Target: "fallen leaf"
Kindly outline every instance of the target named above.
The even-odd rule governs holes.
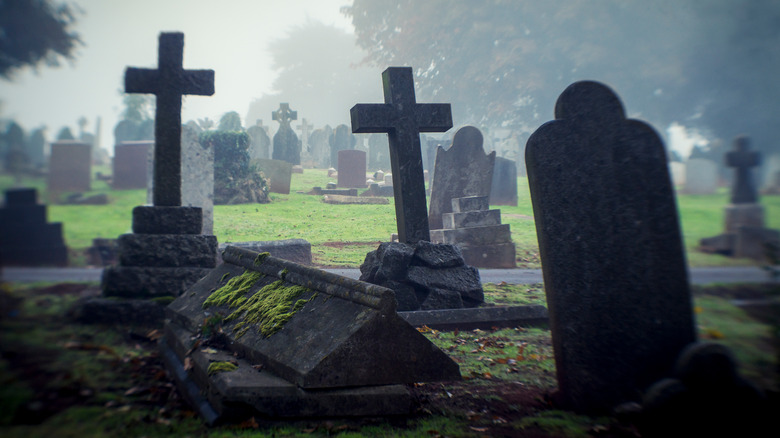
[[[216,349],[208,347],[201,349],[201,352],[208,354],[217,354],[218,352]]]

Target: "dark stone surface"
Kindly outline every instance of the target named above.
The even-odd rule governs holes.
[[[181,108],[183,95],[214,95],[214,70],[184,70],[182,66],[183,58],[184,33],[161,33],[159,36],[157,69],[127,68],[125,74],[125,93],[147,93],[156,95],[153,200],[154,206],[181,206]]]
[[[282,239],[284,240],[266,241],[235,242],[220,244],[218,254],[217,263],[223,263],[221,253],[229,246],[245,249],[260,253],[268,252],[271,256],[304,265],[312,265],[312,259],[311,244],[307,241],[303,239]]]
[[[0,208],[0,266],[66,266],[68,262],[68,254],[63,237],[63,223],[46,223],[46,205],[37,204],[37,189],[12,189],[5,192],[6,205]]]
[[[428,221],[431,230],[443,228],[442,215],[453,211],[452,199],[470,196],[478,196],[487,197],[490,193],[496,155],[495,151],[485,155],[483,147],[483,137],[479,129],[472,126],[467,126],[458,130],[454,136],[452,146],[447,150],[439,146],[436,153],[435,168],[431,185],[431,191]]]
[[[284,161],[293,165],[297,165],[301,163],[301,146],[297,136],[290,125],[290,121],[297,120],[297,111],[292,111],[287,103],[280,103],[280,108],[272,113],[272,119],[279,122],[280,126],[273,138],[273,146],[272,159],[277,160]]]
[[[154,141],[138,141],[136,142],[123,142],[115,146],[115,153],[113,161],[113,174],[112,187],[114,190],[137,189],[147,189],[147,171],[149,149],[154,147]]]
[[[118,249],[120,265],[126,267],[135,266],[140,267],[144,266],[153,267],[191,267],[212,268],[216,266],[217,248],[217,237],[212,235],[196,235],[192,234],[186,235],[164,234],[125,234],[118,237]]]
[[[500,157],[496,157],[490,194],[490,205],[504,205],[517,206],[518,202],[517,179],[517,169],[515,161]]]
[[[676,365],[674,377],[661,379],[646,391],[643,399],[642,414],[638,422],[642,436],[669,436],[669,431],[673,430],[676,436],[777,436],[777,429],[774,410],[763,393],[752,384],[739,375],[733,354],[722,344],[711,342],[697,342],[689,345],[682,351]]]
[[[140,298],[149,298],[179,295],[201,278],[209,273],[210,268],[174,267],[133,267],[115,266],[104,269],[101,281],[101,288],[105,297]]]
[[[86,192],[91,190],[91,148],[89,144],[78,141],[58,141],[51,144],[51,151],[49,159],[49,171],[47,179],[48,192]]]
[[[626,119],[622,104],[612,90],[600,83],[586,81],[573,84],[563,92],[556,103],[555,120],[542,125],[529,139],[526,149],[526,161],[544,276],[559,386],[564,402],[579,411],[607,411],[624,402],[636,401],[638,391],[671,373],[677,356],[684,347],[695,340],[691,299],[677,211],[663,144],[657,133],[643,121]]]
[[[427,300],[433,288],[447,290],[460,294],[459,302],[453,299],[443,299],[443,292],[437,292],[437,298],[432,299],[428,305],[430,309],[436,302],[443,306],[462,305],[471,307],[481,304],[484,300],[478,269],[466,265],[458,247],[451,245],[435,244],[425,241],[420,241],[414,246],[397,242],[382,242],[375,251],[369,252],[360,268],[361,272],[360,280],[397,290],[401,285],[405,288],[403,293],[410,296],[410,288],[415,291],[416,301],[410,298],[399,299],[399,310],[406,311],[419,309],[419,305]]]
[[[202,209],[199,207],[182,207],[138,206],[133,209],[133,220],[132,222],[133,232],[139,234],[200,234],[202,227]]]
[[[425,311],[417,311],[399,312],[400,316],[410,324],[417,327],[424,325],[434,329],[443,330],[456,330],[491,329],[495,327],[545,327],[548,323],[548,316],[547,309],[543,306],[538,305],[534,306],[494,307],[484,307],[464,309],[444,309]]]
[[[455,309],[464,307],[463,301],[459,292],[452,290],[446,289],[430,288],[427,296],[420,306],[420,310],[451,309]]]
[[[735,168],[735,174],[731,192],[731,204],[749,204],[758,202],[758,195],[751,168],[760,165],[761,161],[760,153],[749,150],[750,146],[750,140],[748,136],[741,135],[734,139],[735,150],[726,154],[726,164],[730,167]]]
[[[360,150],[348,149],[338,151],[338,179],[337,186],[344,188],[366,188],[366,152]]]
[[[189,357],[192,369],[185,372],[182,359],[190,347],[191,333],[170,323],[166,328],[161,348],[161,355],[166,367],[176,382],[181,392],[211,426],[220,423],[245,421],[248,417],[268,418],[291,417],[337,417],[398,415],[409,414],[413,407],[412,399],[405,385],[388,385],[306,390],[266,369],[256,369],[250,361],[235,357],[227,350],[217,348],[215,353],[208,353],[198,350],[193,351]],[[213,361],[234,361],[239,367],[234,371],[208,375],[208,366]]]
[[[416,104],[412,69],[408,67],[391,67],[382,72],[385,104],[357,104],[350,110],[353,133],[388,133],[391,165],[395,192],[395,205],[399,242],[413,244],[423,240],[430,241],[420,139],[420,132],[443,132],[453,127],[450,104]]]
[[[96,238],[92,240],[92,245],[88,250],[88,264],[96,266],[108,266],[116,264],[118,261],[118,248],[116,239]]]
[[[431,240],[435,242],[453,244],[484,245],[506,243],[511,241],[511,233],[509,224],[500,224],[502,225],[485,226],[451,229],[431,230]]]
[[[77,322],[89,324],[112,324],[158,328],[162,327],[165,315],[165,306],[151,300],[135,299],[120,299],[93,297],[78,300],[68,312],[68,316]]]
[[[216,312],[230,312],[227,308],[214,307],[204,310],[201,305],[214,290],[247,270],[264,274],[249,290],[248,294],[253,294],[265,285],[281,280],[286,286],[299,285],[310,289],[299,298],[311,299],[274,334],[264,338],[257,325],[239,337],[233,330],[238,320],[222,322],[222,330],[227,339],[226,346],[252,364],[262,364],[265,369],[305,390],[352,387],[460,379],[459,367],[445,354],[396,314],[396,303],[392,290],[268,256],[259,261],[257,252],[228,247],[223,255],[225,261],[167,307],[166,313],[171,325],[185,330],[191,334],[199,332],[204,318]]]
[[[511,242],[487,245],[475,245],[461,246],[459,245],[465,261],[468,265],[482,268],[505,269],[511,269],[516,268],[516,249],[515,244]]]

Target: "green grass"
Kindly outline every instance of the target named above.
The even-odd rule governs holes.
[[[392,198],[388,205],[334,205],[322,203],[321,197],[297,193],[310,191],[313,186],[323,187],[331,180],[324,169],[306,169],[303,174],[293,174],[290,195],[271,194],[272,202],[268,204],[248,204],[214,207],[214,232],[220,243],[301,238],[311,242],[314,263],[323,266],[358,267],[362,262],[366,253],[376,248],[379,242],[388,241],[391,233],[396,232],[395,209]],[[131,213],[133,208],[146,202],[146,190],[112,191],[103,181],[93,181],[93,193],[106,193],[111,201],[109,205],[97,206],[50,205],[48,212],[50,222],[64,222],[66,244],[77,253],[90,246],[95,237],[112,238],[131,231]],[[700,239],[720,234],[723,229],[723,208],[728,202],[728,189],[722,187],[716,195],[677,195],[681,224],[689,265],[695,267],[701,266],[756,265],[756,261],[699,253],[696,248]],[[533,214],[527,180],[521,176],[518,180],[518,206],[500,206],[503,223],[511,225],[512,239],[516,245],[518,267],[539,269],[540,265]],[[761,201],[765,208],[768,228],[780,229],[780,196],[762,196]],[[40,199],[47,199],[44,180],[40,178],[23,178],[23,185],[38,187]],[[0,174],[0,190],[13,186],[13,177]],[[76,257],[72,264],[85,264],[83,258]]]

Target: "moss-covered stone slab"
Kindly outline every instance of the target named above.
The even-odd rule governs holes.
[[[392,290],[237,247],[227,247],[222,256],[224,262],[199,281],[168,306],[165,345],[174,350],[181,363],[194,360],[192,347],[205,332],[212,334],[208,340],[236,360],[243,361],[285,382],[284,397],[300,397],[292,402],[285,402],[284,414],[279,414],[271,408],[278,390],[250,388],[257,384],[264,388],[271,388],[250,379],[228,391],[226,382],[243,375],[241,366],[235,371],[202,376],[200,384],[220,394],[211,402],[215,408],[234,399],[226,394],[245,394],[242,403],[269,415],[383,415],[398,410],[402,390],[376,388],[417,382],[460,380],[460,372],[457,364],[396,313],[396,301]],[[329,407],[329,399],[340,400],[337,407]],[[361,407],[372,397],[371,407]],[[249,374],[260,380],[260,375]]]

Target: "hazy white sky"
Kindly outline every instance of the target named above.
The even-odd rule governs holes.
[[[215,69],[215,94],[209,97],[189,96],[184,99],[182,121],[207,117],[216,121],[227,111],[238,111],[243,119],[251,101],[271,91],[271,84],[277,75],[270,68],[271,60],[266,50],[266,41],[285,36],[289,29],[310,19],[353,32],[351,22],[339,12],[341,6],[350,4],[351,0],[149,0],[74,0],[86,12],[78,18],[76,28],[85,44],[79,51],[75,64],[52,68],[43,67],[37,74],[31,70],[20,71],[11,82],[0,80],[0,117],[15,119],[27,132],[42,125],[48,126],[47,137],[51,141],[63,126],[70,126],[73,133],[78,135],[77,120],[84,115],[90,121],[86,131],[94,132],[96,117],[102,117],[101,146],[113,154],[113,129],[120,114],[124,71],[127,66],[157,68],[157,36],[164,31],[180,31],[185,33],[184,67],[188,69]]]

